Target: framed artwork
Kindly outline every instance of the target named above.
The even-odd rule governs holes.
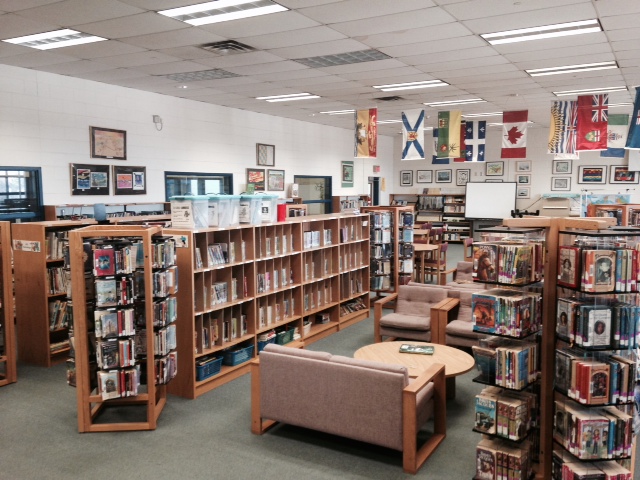
[[[91,157],[98,158],[120,160],[126,160],[126,131],[96,127],[90,126],[90,135]]]
[[[572,160],[553,160],[552,169],[552,174],[572,174]]]
[[[275,146],[271,145],[256,143],[256,159],[257,165],[262,166],[275,166]]]
[[[452,179],[452,172],[451,168],[446,170],[436,170],[436,183],[451,183]]]
[[[487,179],[486,178],[485,183],[501,183],[504,181],[501,179]]]
[[[284,182],[285,170],[278,170],[268,169],[267,172],[267,189],[273,191],[284,191]]]
[[[579,166],[578,179],[578,184],[605,184],[607,179],[607,166],[592,166],[582,165]]]
[[[71,195],[109,195],[110,191],[109,184],[109,175],[110,165],[77,164],[70,163],[71,177]]]
[[[354,161],[342,161],[342,188],[354,187]]]
[[[531,183],[531,175],[529,174],[518,174],[520,173],[516,174],[516,182],[519,184],[525,184],[530,185]]]
[[[265,191],[265,169],[259,169],[247,168],[247,185],[252,184],[254,187],[254,191]]]
[[[413,171],[411,170],[402,170],[404,171],[400,171],[400,185],[403,186],[413,186]]]
[[[463,186],[467,184],[469,182],[470,178],[470,169],[458,169],[456,172],[456,185],[459,186]]]
[[[433,181],[433,171],[431,170],[417,170],[416,174],[417,176],[417,183],[432,183]]]
[[[516,172],[531,172],[531,161],[517,161],[516,164]]]
[[[500,161],[496,161],[498,162],[486,162],[486,175],[489,176],[502,176],[504,172],[504,162]]]
[[[112,167],[113,173],[114,195],[135,195],[146,194],[146,167],[128,167],[114,165]]]
[[[516,193],[516,197],[518,198],[529,199],[530,197],[530,187],[527,187],[517,186]]]
[[[551,182],[551,191],[571,191],[571,177],[552,177]]]
[[[638,172],[634,171],[629,171],[627,166],[610,166],[610,174],[609,183],[614,184],[635,184],[639,183]]]

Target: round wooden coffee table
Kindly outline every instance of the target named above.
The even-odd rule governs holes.
[[[354,358],[375,361],[390,364],[397,364],[407,367],[410,377],[417,377],[433,364],[445,364],[445,376],[447,380],[447,399],[455,398],[455,377],[473,369],[475,364],[473,357],[462,350],[444,345],[411,341],[395,341],[393,342],[384,342],[367,345],[357,350],[354,354]],[[430,355],[407,353],[400,353],[399,349],[402,344],[434,346],[434,353]]]

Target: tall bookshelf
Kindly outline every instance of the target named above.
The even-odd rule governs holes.
[[[88,219],[79,221],[53,221],[12,224],[12,240],[14,263],[15,297],[18,357],[23,362],[46,367],[65,361],[70,352],[69,339],[68,317],[59,313],[67,304],[67,296],[68,272],[65,268],[63,247],[71,230],[97,223],[93,220]]]
[[[296,347],[303,347],[366,318],[369,314],[368,215],[328,215],[288,218],[283,222],[222,228],[190,229],[164,229],[165,233],[178,239],[177,258],[180,285],[178,308],[178,374],[169,387],[169,392],[187,398],[195,398],[249,372],[249,362],[269,341]],[[211,302],[211,286],[216,284],[229,293],[219,301]],[[230,352],[245,352],[239,361],[214,364]],[[209,258],[209,249],[225,252],[221,256]],[[225,333],[224,321],[232,325],[229,334]],[[241,326],[234,331],[234,318]]]
[[[610,217],[615,218],[618,226],[640,226],[640,204],[615,204],[611,205],[589,204],[587,208],[587,216],[592,217]]]
[[[442,225],[443,220],[444,194],[436,193],[438,194],[417,194],[416,213],[416,224],[431,223],[438,227]]]
[[[442,217],[442,222],[445,227],[443,235],[443,240],[447,242],[457,243],[461,243],[471,235],[471,222],[465,219],[466,203],[466,195],[464,194],[448,194],[444,195],[444,199]]]
[[[0,333],[0,386],[4,386],[8,384],[16,382],[17,378],[16,365],[16,345],[14,327],[14,302],[13,285],[12,262],[11,239],[11,223],[3,221],[0,225]]]
[[[167,384],[176,373],[175,330],[176,308],[175,291],[178,286],[176,269],[174,240],[163,236],[161,227],[127,226],[91,226],[70,232],[69,252],[72,280],[73,318],[77,394],[78,432],[91,432],[153,430],[166,403]],[[110,269],[101,265],[105,256],[115,260]],[[86,270],[86,261],[92,262],[92,269]]]

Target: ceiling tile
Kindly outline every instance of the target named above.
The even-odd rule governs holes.
[[[113,68],[110,66],[90,61],[91,60],[81,60],[76,62],[62,63],[40,67],[39,70],[57,74],[73,76],[77,74],[91,73],[109,70]]]
[[[581,3],[586,3],[591,4],[590,0],[548,0],[524,1],[515,2],[512,0],[472,0],[445,6],[445,10],[461,21],[480,18],[500,16],[504,16],[512,14],[522,14],[534,10],[538,10],[554,8],[564,5],[570,5],[574,6]]]
[[[324,42],[328,42],[345,38],[345,36],[328,27],[321,26],[264,35],[247,37],[243,37],[243,42],[260,49],[266,50]]]
[[[154,13],[143,13],[135,15],[93,23],[89,23],[77,26],[77,30],[110,39],[118,39],[174,30],[190,28],[188,24]]]
[[[364,62],[331,67],[325,67],[320,70],[325,72],[339,75],[347,73],[359,72],[374,71],[381,69],[403,68],[407,66],[406,64],[394,59],[383,60],[368,62]]]
[[[205,30],[228,38],[237,39],[301,29],[308,28],[321,25],[319,23],[310,19],[299,13],[291,11],[286,11],[268,15],[206,25],[199,27]]]
[[[135,70],[151,75],[167,75],[177,73],[191,72],[205,70],[207,69],[201,64],[190,61],[178,61],[176,62],[162,63],[141,65],[136,67]],[[155,51],[150,53],[156,53]]]
[[[328,55],[351,52],[355,51],[368,50],[368,46],[351,39],[343,39],[299,46],[294,46],[286,48],[274,49],[270,52],[281,57],[291,59],[313,57],[323,55]]]
[[[351,0],[351,1],[306,8],[301,9],[300,13],[324,24],[328,24],[349,21],[354,21],[374,17],[396,14],[396,13],[422,9],[434,6],[433,2],[424,0],[404,0],[401,2],[393,2],[386,0]]]
[[[33,68],[37,69],[44,66],[60,63],[67,63],[76,60],[75,58],[58,54],[53,54],[50,52],[35,51],[31,50],[27,53],[2,58],[2,64],[10,65],[27,68]]]
[[[601,24],[606,30],[610,30],[614,31],[619,29],[638,28],[637,19],[637,15],[618,15],[614,16],[601,18]]]
[[[166,48],[189,46],[195,46],[216,41],[226,40],[226,38],[197,28],[186,28],[172,31],[132,37],[124,38],[122,42],[141,47],[156,50]]]
[[[469,36],[473,34],[464,25],[457,23],[448,23],[443,25],[435,25],[411,29],[401,30],[379,34],[353,37],[356,39],[374,48],[389,47],[414,44],[430,41],[444,41],[451,38]]]
[[[58,50],[59,52],[83,59],[90,59],[113,56],[130,54],[145,51],[142,48],[127,44],[114,40],[107,40],[109,41],[104,41],[68,47]]]
[[[406,67],[400,67],[388,69],[380,69],[354,72],[344,73],[340,75],[343,78],[350,80],[363,80],[378,79],[376,83],[380,83],[380,79],[388,78],[389,79],[402,77],[404,82],[424,80],[424,74],[425,73],[414,67],[404,66]],[[393,83],[393,81],[385,82],[384,83]],[[414,76],[416,78],[408,78]]]
[[[99,60],[103,63],[116,67],[129,67],[134,68],[139,66],[173,62],[177,61],[180,59],[158,52],[152,51],[143,51],[134,53],[102,58]]]
[[[632,43],[622,41],[627,40],[636,40],[640,38],[640,28],[630,28],[628,29],[621,29],[609,32],[607,32],[608,37],[611,42],[614,49],[628,45],[632,45]],[[617,45],[616,42],[623,42]]]
[[[442,40],[428,41],[424,40],[419,43],[399,46],[378,48],[379,50],[388,55],[396,57],[405,57],[409,55],[421,55],[463,49],[486,47],[487,45],[485,41],[476,36],[470,35]]]
[[[12,13],[0,15],[0,39],[7,39],[60,29],[59,26],[55,24],[28,19]]]
[[[283,72],[274,72],[254,75],[253,78],[259,79],[263,81],[273,82],[277,82],[286,79],[308,78],[313,77],[319,77],[328,76],[329,74],[315,69],[308,68],[300,70]]]
[[[640,14],[640,3],[638,2],[626,0],[609,0],[605,1],[599,1],[595,3],[596,10],[598,11],[599,15],[603,17],[619,15]]]
[[[309,68],[297,62],[289,61],[283,61],[279,62],[274,62],[250,65],[233,67],[228,68],[229,71],[241,75],[250,75],[297,70]]]
[[[439,62],[460,60],[475,59],[486,57],[498,56],[498,54],[493,48],[486,46],[482,47],[471,48],[447,52],[400,57],[399,60],[409,65],[426,65]]]
[[[141,74],[135,71],[123,68],[116,68],[109,70],[104,70],[97,72],[89,72],[76,74],[75,77],[98,81],[105,83],[109,83],[114,80],[133,78],[139,78]]]
[[[54,23],[58,25],[71,26],[112,19],[145,12],[144,10],[126,4],[116,0],[110,0],[106,2],[103,0],[65,0],[51,4],[27,10],[21,10],[18,14],[23,17],[36,21]]]
[[[61,0],[0,0],[0,10],[10,12],[18,11],[32,8],[50,4],[59,2]]]
[[[224,56],[220,55],[211,56],[206,58],[198,58],[197,61],[204,64],[217,68],[225,68],[250,65],[277,62],[283,61],[284,58],[265,51],[255,51],[247,53],[233,54]]]

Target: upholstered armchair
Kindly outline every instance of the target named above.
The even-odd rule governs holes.
[[[445,270],[440,273],[439,282],[440,285],[460,286],[465,285],[473,285],[473,263],[466,261],[459,261],[455,268]],[[447,276],[451,274],[452,276],[452,281],[447,283]],[[478,289],[482,289],[482,285],[477,284]]]
[[[470,347],[474,345],[478,345],[480,339],[485,337],[487,334],[473,331],[472,306],[472,300],[473,290],[458,290],[457,294],[459,298],[450,298],[451,302],[441,307],[439,313],[438,317],[441,323],[438,327],[440,331],[444,330],[444,344],[449,346],[464,347]]]

